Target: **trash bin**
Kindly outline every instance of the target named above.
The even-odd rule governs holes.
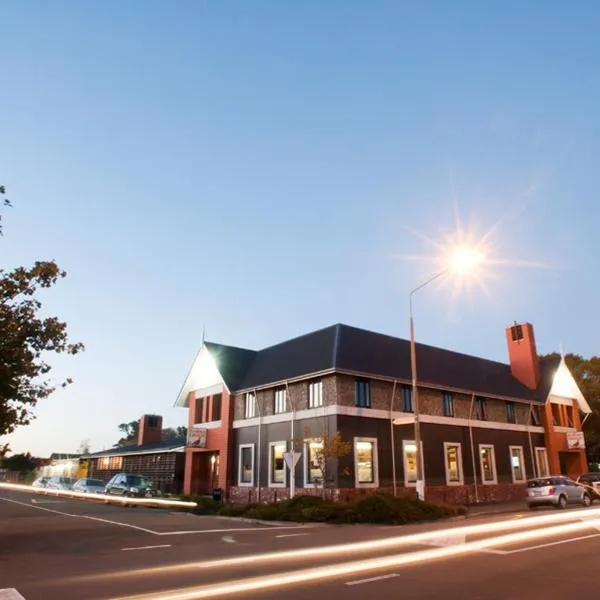
[[[222,498],[223,492],[222,488],[213,488],[212,495],[213,500],[216,502],[222,502]]]

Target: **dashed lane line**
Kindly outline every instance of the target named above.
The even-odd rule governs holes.
[[[170,544],[162,544],[160,545],[151,545],[147,546],[135,547],[122,548],[121,551],[128,551],[145,550],[152,549],[165,548],[169,548],[173,546]]]
[[[347,582],[344,584],[350,586],[357,585],[375,582],[377,581],[389,579],[397,577],[399,575],[396,573],[388,574],[369,578],[358,580]]]

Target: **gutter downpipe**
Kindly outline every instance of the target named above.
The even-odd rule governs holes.
[[[258,463],[257,468],[257,503],[260,503],[261,491],[261,465],[262,449],[261,442],[262,420],[262,413],[261,408],[259,403],[256,389],[254,389],[254,398],[255,404],[257,408],[259,420],[258,427],[258,440],[257,444],[258,446],[257,459]]]
[[[539,477],[538,476],[536,465],[535,455],[533,445],[531,432],[531,428],[533,411],[533,401],[530,401],[530,407],[527,424],[527,429],[528,437],[532,468],[533,476],[535,478]]]
[[[395,434],[393,414],[393,403],[395,395],[397,382],[394,379],[392,394],[390,404],[390,432],[391,448],[392,468],[393,490],[393,496],[396,497],[397,493],[396,465],[395,458]]]
[[[473,476],[475,496],[475,501],[477,505],[479,502],[479,495],[477,479],[476,464],[475,455],[473,434],[472,425],[472,416],[475,398],[474,392],[472,395],[469,416],[469,432],[471,451],[472,462]]]

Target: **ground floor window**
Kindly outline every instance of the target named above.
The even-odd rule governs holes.
[[[377,442],[376,438],[354,438],[355,477],[355,481],[356,487],[378,487],[378,470],[377,447]]]
[[[546,477],[550,475],[549,471],[547,451],[545,447],[536,447],[535,449],[537,472],[537,477]]]
[[[323,482],[322,462],[323,458],[323,442],[316,440],[307,440],[305,443],[305,485],[321,485]]]
[[[405,486],[412,486],[416,485],[417,475],[417,456],[415,441],[403,440],[402,445],[403,451],[404,480]]]
[[[254,444],[245,444],[239,446],[239,473],[238,482],[240,486],[252,486],[254,482]]]
[[[526,481],[524,455],[523,448],[520,446],[509,446],[511,467],[513,483],[518,483]]]
[[[463,477],[462,458],[462,451],[460,443],[444,443],[445,469],[447,485],[462,485],[464,481]]]
[[[286,451],[286,442],[271,442],[269,445],[269,485],[273,487],[284,487],[286,478],[285,473],[285,465],[284,454]]]
[[[493,484],[497,483],[497,478],[494,447],[493,445],[479,444],[480,463],[482,480],[483,484]]]

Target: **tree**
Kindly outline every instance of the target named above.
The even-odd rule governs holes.
[[[164,428],[161,435],[163,440],[174,440],[182,438],[187,437],[187,427],[183,426],[179,426],[176,428]]]
[[[82,456],[90,454],[91,449],[90,448],[90,440],[88,439],[84,439],[86,440],[82,440],[79,446],[78,450],[78,454],[82,455]]]
[[[75,355],[85,348],[81,343],[68,343],[67,324],[54,317],[42,317],[42,304],[36,296],[40,289],[53,287],[58,281],[66,276],[66,272],[60,269],[55,261],[38,261],[31,268],[20,267],[7,271],[0,269],[0,435],[11,433],[18,426],[28,424],[34,417],[31,409],[41,400],[51,395],[58,386],[65,387],[73,381],[69,378],[59,384],[48,378],[52,368],[44,359],[48,353]],[[5,188],[0,186],[0,194],[4,196]]]
[[[121,447],[131,445],[137,443],[139,430],[139,420],[135,420],[127,423],[123,423],[118,426],[119,431],[124,435],[118,441],[115,445],[117,447]]]
[[[593,411],[585,422],[583,429],[585,436],[588,459],[595,462],[600,462],[600,357],[596,356],[587,359],[575,354],[567,354],[564,359],[581,391]],[[561,356],[555,353],[542,356],[541,359],[553,358],[557,361]]]
[[[123,423],[118,426],[119,431],[124,434],[115,445],[116,447],[120,447],[137,444],[139,431],[139,420],[131,421],[132,422]],[[183,426],[180,426],[176,428],[163,428],[161,432],[161,440],[173,440],[187,436],[187,428]]]
[[[1,459],[0,466],[8,471],[27,472],[35,470],[37,463],[36,459],[29,453],[22,454],[17,454],[10,457],[4,457]]]
[[[332,480],[338,466],[339,460],[351,452],[352,448],[352,443],[343,440],[340,431],[331,434],[324,430],[315,435],[309,427],[304,427],[304,441],[312,442],[310,448],[311,454],[308,458],[309,464],[309,469],[316,467],[320,474],[320,481],[323,487],[323,497],[327,496],[327,486]]]
[[[11,205],[10,201],[5,197],[6,191],[4,186],[0,185],[0,206],[3,207],[10,207]],[[0,235],[2,235],[3,231],[2,215],[0,213]]]

